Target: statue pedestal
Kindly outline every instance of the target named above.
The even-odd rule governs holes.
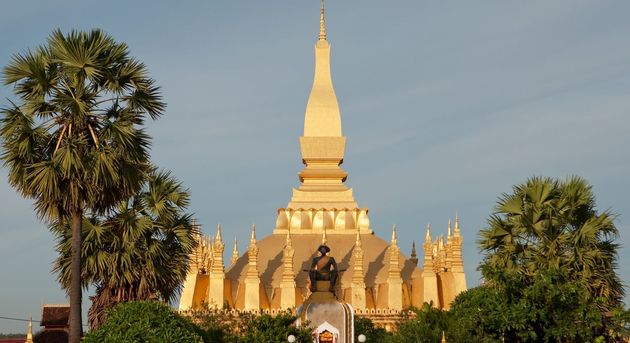
[[[316,289],[297,310],[298,321],[297,322],[298,327],[307,322],[313,330],[314,343],[354,343],[354,314],[351,305],[336,299],[333,293],[329,291],[330,281],[317,281]]]

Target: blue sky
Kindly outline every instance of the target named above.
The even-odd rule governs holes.
[[[431,222],[434,233],[445,232],[448,218],[459,212],[464,238],[464,262],[470,287],[478,284],[476,235],[489,216],[498,196],[532,175],[563,177],[576,173],[593,184],[599,207],[619,214],[617,225],[621,232],[620,273],[625,283],[630,283],[630,249],[626,246],[630,231],[630,181],[630,20],[630,1],[395,1],[328,1],[327,5],[327,27],[331,50],[333,80],[341,108],[343,129],[347,139],[344,167],[350,174],[348,180],[361,207],[369,207],[372,226],[380,237],[389,238],[392,223],[397,226],[403,251],[408,254],[412,241],[422,242],[426,223]],[[0,13],[0,66],[6,66],[11,55],[44,42],[51,30],[102,28],[118,40],[128,42],[133,55],[146,63],[152,77],[161,85],[168,108],[166,115],[148,128],[154,139],[152,153],[155,164],[173,171],[192,192],[192,210],[209,234],[221,222],[225,237],[245,242],[252,222],[257,224],[259,236],[271,233],[277,208],[286,206],[301,167],[298,140],[303,128],[304,111],[313,76],[313,47],[318,31],[319,1],[42,1],[4,1]],[[54,242],[45,225],[36,219],[30,201],[18,197],[6,181],[6,170],[0,167],[0,286],[0,316],[39,317],[41,304],[67,302],[50,271],[54,255]],[[0,332],[25,331],[25,323],[0,320]],[[0,87],[0,104],[12,97],[10,87]]]

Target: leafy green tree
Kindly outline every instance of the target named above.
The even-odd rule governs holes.
[[[456,342],[463,341],[467,341],[473,343],[488,343],[501,342],[505,335],[505,331],[512,325],[517,328],[522,328],[524,320],[528,315],[526,311],[515,311],[517,308],[510,308],[508,299],[506,293],[496,287],[480,286],[468,290],[459,294],[454,300],[449,311],[449,338]]]
[[[249,312],[232,311],[228,309],[219,309],[208,307],[203,309],[199,310],[193,310],[188,313],[194,322],[198,324],[205,331],[211,342],[222,343],[279,342],[277,343],[286,342],[289,335],[294,335],[296,338],[296,342],[306,342],[311,343],[313,340],[310,327],[304,327],[298,328],[294,326],[296,318],[291,312],[283,312],[279,313],[274,316],[267,314],[260,314]]]
[[[189,256],[195,246],[196,242],[191,224],[191,216],[185,212],[189,202],[189,194],[177,180],[166,171],[151,173],[142,190],[134,196],[119,203],[112,213],[104,217],[93,216],[85,220],[83,225],[82,278],[84,285],[92,284],[96,286],[96,295],[92,297],[92,305],[88,313],[88,319],[91,330],[97,329],[106,319],[107,309],[121,302],[136,300],[158,299],[167,302],[174,301],[188,272]],[[59,256],[54,267],[59,273],[60,282],[66,286],[70,281],[71,237],[69,228],[60,222],[52,229],[57,235]]]
[[[443,332],[448,332],[448,312],[436,308],[429,303],[425,303],[421,308],[413,308],[409,310],[398,325],[398,327],[390,342],[401,343],[429,343],[440,342]]]
[[[585,284],[570,280],[563,272],[549,271],[542,271],[534,277],[533,283],[522,289],[522,297],[518,298],[519,292],[511,299],[518,299],[530,308],[531,325],[538,341],[553,342],[591,342],[597,339],[603,340],[603,318],[598,308],[597,300],[593,301],[588,289]]]
[[[525,279],[533,277],[541,270],[562,270],[567,272],[570,280],[579,281],[586,285],[594,298],[604,298],[602,310],[607,311],[619,306],[625,292],[622,284],[616,272],[618,244],[614,242],[618,235],[618,231],[613,222],[614,217],[608,210],[600,213],[596,210],[595,198],[591,187],[583,178],[571,177],[564,181],[548,178],[530,178],[526,183],[514,186],[512,194],[502,194],[496,206],[496,211],[488,221],[489,227],[480,231],[479,243],[482,251],[485,255],[481,268],[485,278],[491,280],[495,271],[506,271],[520,276]]]
[[[106,322],[97,330],[89,332],[82,341],[86,343],[117,343],[124,342],[147,343],[179,342],[184,343],[214,342],[207,338],[205,333],[188,318],[180,315],[167,306],[159,302],[151,301],[134,301],[121,304],[113,308]]]
[[[211,342],[220,343],[225,343],[234,341],[239,333],[246,331],[247,327],[245,322],[252,320],[255,314],[245,312],[240,315],[236,312],[230,311],[227,307],[223,309],[219,309],[212,307],[205,306],[201,309],[191,310],[186,314],[206,332]],[[243,315],[248,318],[243,320]]]
[[[485,255],[480,267],[488,287],[495,288],[506,303],[505,312],[511,324],[502,321],[488,326],[500,331],[510,342],[582,342],[600,339],[613,341],[620,338],[620,326],[615,323],[611,314],[620,309],[624,289],[616,272],[618,244],[614,242],[619,233],[613,223],[614,217],[608,210],[600,213],[596,210],[594,197],[590,184],[578,177],[571,177],[564,181],[537,177],[529,179],[526,183],[514,186],[513,194],[503,194],[498,201],[495,212],[488,221],[489,227],[480,231],[479,242],[482,251]],[[490,316],[487,320],[497,319]]]
[[[267,314],[262,314],[255,317],[249,324],[246,329],[238,338],[235,342],[242,343],[269,343],[271,342],[282,343],[287,341],[287,337],[292,334],[296,337],[296,342],[310,343],[313,340],[311,330],[307,328],[297,328],[292,325],[297,318],[289,313],[282,313],[274,316]]]
[[[374,325],[374,323],[368,318],[363,317],[355,316],[354,326],[355,330],[355,342],[358,342],[358,337],[361,333],[366,336],[366,342],[386,342],[390,340],[392,336],[392,334],[388,332],[383,328],[380,328]]]
[[[9,182],[22,196],[33,199],[38,216],[46,220],[66,223],[72,228],[71,280],[69,290],[71,308],[70,321],[70,343],[78,343],[81,336],[81,249],[82,245],[81,226],[84,212],[88,209],[96,213],[106,212],[113,205],[137,192],[148,169],[150,139],[142,127],[147,116],[157,119],[166,107],[153,80],[148,77],[145,66],[130,56],[126,44],[116,42],[100,30],[93,30],[89,32],[73,31],[65,35],[57,29],[51,34],[46,43],[34,49],[15,55],[3,71],[3,84],[11,85],[18,101],[2,111],[3,116],[0,120],[0,137],[2,141],[2,159],[9,172]]]
[[[480,342],[591,342],[597,339],[604,339],[602,318],[597,305],[591,302],[587,288],[578,283],[570,282],[563,275],[552,272],[540,272],[529,285],[519,284],[520,280],[514,277],[509,287],[495,285],[485,285],[474,288],[458,295],[452,305],[450,312],[451,324],[448,335],[455,341]]]

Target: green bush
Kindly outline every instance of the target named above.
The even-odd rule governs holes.
[[[425,343],[440,342],[442,335],[442,331],[448,333],[448,312],[434,307],[432,303],[424,303],[421,308],[412,308],[407,311],[403,312],[403,317],[392,337],[391,342],[398,343]]]
[[[255,343],[286,342],[289,335],[294,335],[298,343],[303,342],[312,343],[312,338],[311,329],[307,327],[298,328],[294,325],[296,318],[292,313],[288,311],[279,313],[274,316],[267,314],[260,314],[248,312],[243,312],[231,311],[227,309],[218,309],[210,307],[205,307],[204,309],[191,311],[190,315],[193,321],[199,325],[199,327],[205,331],[211,342],[216,343]]]
[[[368,318],[363,317],[355,316],[354,320],[355,338],[355,342],[358,342],[358,336],[362,334],[366,336],[366,342],[385,342],[391,340],[392,334],[388,332],[383,328],[376,327],[372,321]]]
[[[248,327],[243,336],[239,337],[237,342],[242,343],[255,343],[286,342],[289,335],[292,334],[296,337],[296,342],[312,342],[312,338],[310,329],[304,328],[297,328],[292,325],[297,318],[289,313],[284,313],[274,316],[263,314],[255,317]]]
[[[166,343],[171,342],[184,343],[189,342],[193,343],[210,342],[207,338],[205,333],[195,325],[187,318],[181,316],[169,307],[161,303],[153,301],[135,301],[118,305],[112,309],[107,320],[98,330],[88,333],[83,340],[84,343]]]

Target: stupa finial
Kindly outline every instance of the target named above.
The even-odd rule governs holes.
[[[307,104],[305,116],[304,137],[342,137],[341,121],[340,112],[330,73],[330,45],[326,38],[324,23],[324,10],[322,1],[319,38],[315,45],[315,71],[312,89]],[[343,145],[334,148],[340,151],[335,158],[343,159]],[[304,153],[312,149],[302,146],[303,159],[308,160],[311,154],[304,155]],[[314,144],[304,142],[300,144]],[[343,144],[339,142],[335,144]]]
[[[459,222],[459,218],[456,212],[455,219],[454,236],[459,237],[461,235],[460,232]]]
[[[222,243],[222,237],[221,226],[220,222],[217,226],[217,233],[215,241],[217,243]]]
[[[427,223],[426,227],[426,231],[425,242],[429,242],[430,243],[432,242],[430,230],[430,223]]]
[[[239,255],[238,250],[238,245],[236,237],[234,240],[234,245],[231,258],[230,265],[233,266],[236,262],[238,259]]]
[[[356,237],[355,244],[357,247],[361,247],[362,245],[362,243],[360,233],[360,228],[357,228],[357,232]]]
[[[252,224],[251,228],[250,245],[255,245],[256,243],[256,233],[255,224]]]
[[[324,0],[321,0],[320,19],[320,25],[319,40],[326,40],[325,21],[325,15],[324,4]]]
[[[448,221],[447,232],[447,237],[449,237],[450,238],[452,234],[451,231],[451,220],[449,217]]]
[[[29,318],[29,323],[27,335],[25,343],[31,343],[35,342],[33,340],[32,323],[32,317]]]
[[[324,225],[323,231],[321,244],[323,245],[327,245],[327,237],[326,228]]]
[[[392,233],[391,244],[393,245],[397,245],[397,239],[396,228],[395,223],[392,227]]]

